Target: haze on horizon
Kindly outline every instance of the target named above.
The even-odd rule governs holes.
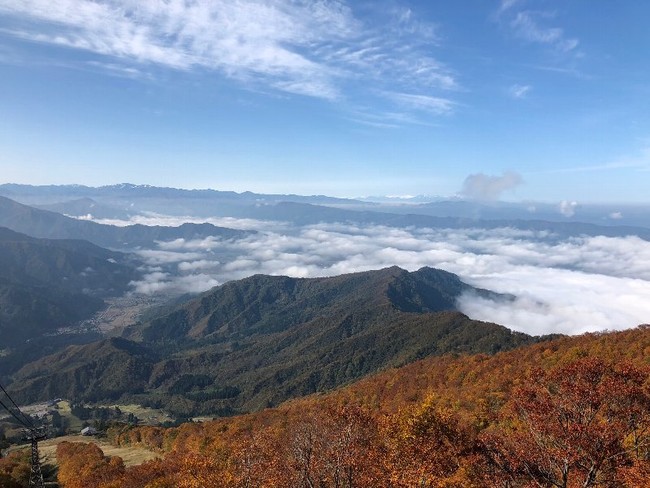
[[[3,183],[99,185],[128,182],[174,187],[341,196],[392,195],[469,195],[518,201],[647,202],[650,163],[649,72],[645,48],[650,41],[646,25],[650,4],[630,1],[623,4],[521,0],[438,2],[389,0],[367,3],[331,0],[316,2],[284,0],[214,1],[90,1],[0,0],[0,165]]]

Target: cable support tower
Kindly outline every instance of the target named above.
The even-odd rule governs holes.
[[[43,429],[32,429],[28,431],[28,439],[31,444],[31,465],[29,483],[29,488],[44,488],[44,483],[38,447],[38,442],[47,438]]]
[[[30,441],[31,445],[31,465],[29,483],[29,488],[44,488],[44,482],[41,467],[38,446],[38,441],[44,440],[46,436],[44,427],[37,428],[29,417],[23,413],[2,385],[0,383],[0,389],[10,401],[19,415],[18,415],[0,399],[0,405],[15,419],[25,428],[25,434],[26,440]]]

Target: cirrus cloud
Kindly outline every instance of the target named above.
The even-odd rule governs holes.
[[[88,53],[94,58],[87,61],[88,66],[119,76],[148,79],[156,67],[188,72],[196,71],[226,78],[241,86],[257,91],[276,91],[336,101],[357,99],[362,92],[368,97],[367,87],[372,86],[377,97],[397,110],[416,103],[418,110],[425,106],[430,114],[446,113],[454,104],[438,93],[457,89],[458,85],[453,71],[430,55],[430,46],[438,42],[436,25],[418,16],[413,10],[388,2],[375,5],[362,16],[355,14],[356,4],[342,0],[249,0],[236,2],[225,0],[60,0],[54,3],[48,0],[0,1],[1,33],[19,39]],[[405,103],[389,94],[393,92],[411,94]],[[391,112],[387,108],[380,118]]]

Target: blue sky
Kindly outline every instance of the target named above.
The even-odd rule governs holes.
[[[0,0],[0,182],[103,185],[124,182],[176,187],[345,196],[426,194],[451,196],[461,191],[468,175],[493,183],[500,190],[489,195],[509,200],[647,202],[650,181],[650,65],[648,61],[650,3],[637,0],[619,2],[519,0],[469,1],[339,1],[61,0]]]

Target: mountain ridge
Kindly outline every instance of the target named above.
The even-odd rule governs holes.
[[[126,183],[94,187],[83,185],[46,185],[40,186],[6,183],[0,185],[0,194],[8,197],[21,195],[34,198],[40,195],[49,197],[49,199],[62,197],[91,198],[95,195],[103,196],[140,197],[158,198],[163,197],[188,197],[198,199],[207,199],[217,197],[235,200],[248,200],[273,202],[282,201],[289,199],[295,201],[317,201],[333,203],[349,203],[357,200],[322,195],[274,194],[256,193],[249,191],[238,192],[225,190],[205,189],[186,189],[170,187],[161,187],[150,185],[142,185]]]
[[[80,378],[93,385],[115,384],[110,391],[121,391],[123,400],[167,409],[177,414],[228,414],[255,410],[316,391],[326,391],[384,368],[402,365],[423,357],[451,352],[495,352],[541,340],[496,325],[472,320],[455,309],[454,300],[463,291],[474,290],[451,273],[427,268],[412,272],[394,267],[327,278],[294,278],[258,275],[225,284],[202,294],[163,316],[144,323],[135,324],[125,330],[122,353],[103,359],[86,351],[108,351],[96,345],[81,346],[26,366],[13,377],[12,393],[24,402],[42,399],[43,391],[59,397],[75,392],[84,401],[115,400],[98,396],[109,389],[97,387],[84,396]],[[111,370],[124,371],[122,364],[110,365],[119,358],[120,363],[144,361],[147,377],[135,376],[145,387],[136,387],[130,379],[111,375]],[[103,372],[88,365],[98,361],[103,364]]]
[[[527,227],[535,231],[544,227],[570,235],[570,226],[579,222],[582,226],[578,233],[620,236],[631,233],[649,240],[650,224],[647,206],[630,204],[575,204],[571,213],[561,212],[561,202],[524,202],[480,201],[453,197],[445,199],[437,197],[426,203],[414,204],[368,202],[358,199],[331,197],[323,195],[265,194],[204,189],[185,189],[128,184],[91,187],[80,185],[60,185],[38,186],[11,184],[0,185],[0,194],[30,205],[43,205],[71,215],[84,216],[90,213],[87,206],[79,208],[71,201],[86,198],[96,199],[100,205],[99,210],[103,218],[121,218],[143,212],[210,217],[268,218],[279,220],[278,215],[274,218],[272,208],[281,203],[290,203],[323,206],[353,213],[337,214],[339,219],[368,223],[387,221],[386,215],[414,218],[418,216],[433,218],[426,225],[444,225],[444,220],[437,223],[436,218],[448,218],[457,225],[492,228],[490,222],[518,228],[522,222],[535,221]],[[304,222],[317,223],[320,213],[312,208],[295,217],[294,223]],[[278,209],[277,215],[283,213],[285,219],[293,216],[284,209]],[[108,207],[114,208],[112,215]]]
[[[147,226],[136,224],[121,227],[101,224],[95,222],[76,219],[54,212],[24,205],[8,198],[0,196],[0,226],[38,238],[63,239],[82,239],[102,247],[118,249],[133,249],[141,246],[148,247],[154,247],[156,241],[172,240],[181,238],[186,239],[196,239],[216,236],[226,239],[242,237],[251,234],[251,231],[244,231],[215,226],[208,223],[185,223],[177,227],[153,226]]]

